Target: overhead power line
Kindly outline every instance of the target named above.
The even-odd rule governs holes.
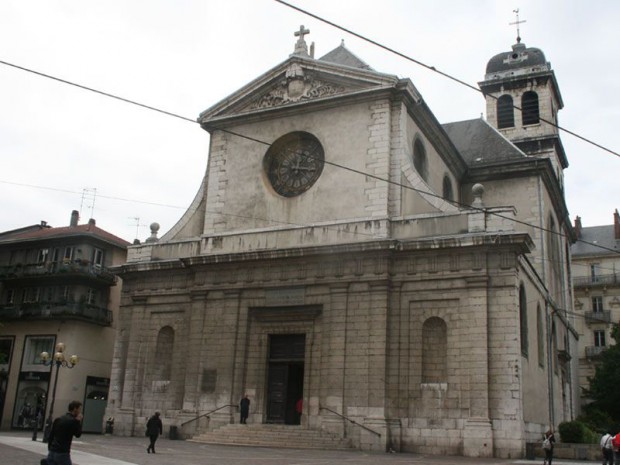
[[[0,60],[0,64],[1,64],[43,77],[50,79],[69,85],[85,90],[128,103],[154,111],[170,116],[194,123],[197,121],[177,114],[144,104],[109,93],[105,92],[73,82],[50,75],[14,64]]]
[[[322,160],[326,164],[374,179],[379,181],[384,182],[425,195],[440,199],[459,207],[478,210],[482,212],[538,230],[563,237],[563,233],[549,229],[497,213],[489,211],[484,208],[469,205],[453,200],[447,199],[440,195],[384,178],[333,162],[326,160]],[[41,72],[0,60],[0,64],[2,64],[27,72],[84,90],[96,93],[100,95],[134,105],[169,116],[171,116],[195,124],[199,124],[196,120],[132,100],[63,79]],[[272,145],[265,141],[222,128],[217,128],[223,132],[267,146]],[[619,251],[597,244],[582,240],[577,241],[614,253],[620,253]],[[134,201],[141,203],[176,208],[180,207],[153,202],[141,201]],[[261,218],[253,218],[263,221],[301,226],[299,224],[283,222]],[[109,198],[122,201],[132,202],[134,200],[117,197],[109,197],[98,195],[102,198]],[[280,0],[275,0],[288,6],[294,7]],[[0,182],[11,184],[18,184],[5,181],[0,180]],[[375,42],[364,38],[370,42],[386,48]],[[417,63],[417,60],[407,57],[409,59]],[[235,216],[231,214],[223,214],[225,216]],[[394,52],[400,55],[407,56],[394,51]],[[222,214],[221,212],[210,212],[213,213]],[[428,65],[421,64],[427,68]],[[340,28],[338,25],[333,26]],[[303,9],[302,12],[306,13]]]
[[[406,54],[389,47],[365,36],[315,14],[296,6],[282,0],[274,0],[274,1],[297,11],[349,34],[378,47],[393,54],[453,81],[479,93],[483,93],[481,89],[458,78],[452,75],[437,69],[436,67],[426,64]],[[540,120],[587,143],[618,157],[620,157],[620,153],[608,148],[574,132],[546,119],[539,117]],[[484,94],[498,101],[499,98],[493,95]],[[521,110],[519,106],[512,104],[513,108]]]

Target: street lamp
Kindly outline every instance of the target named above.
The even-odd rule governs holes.
[[[72,368],[76,366],[79,360],[77,355],[73,355],[67,360],[65,357],[65,347],[64,343],[58,343],[56,346],[56,351],[51,359],[49,352],[42,352],[40,355],[41,363],[46,366],[51,366],[55,365],[56,369],[49,413],[45,425],[42,442],[48,442],[48,440],[51,429],[53,418],[53,411],[57,384],[59,371],[61,367]],[[46,398],[49,399],[49,394]]]

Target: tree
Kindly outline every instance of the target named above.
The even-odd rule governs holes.
[[[589,398],[593,400],[591,408],[608,414],[611,419],[614,423],[620,423],[620,329],[619,325],[614,325],[611,335],[615,343],[602,353],[599,364],[596,366],[595,375],[589,379],[590,386],[586,393]]]

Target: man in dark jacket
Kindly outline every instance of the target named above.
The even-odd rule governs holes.
[[[73,437],[79,438],[82,433],[82,416],[81,411],[82,407],[82,403],[78,401],[72,401],[68,406],[68,412],[63,416],[56,418],[53,423],[48,440],[48,455],[47,460],[49,465],[72,465],[70,454],[71,446]]]
[[[146,433],[150,440],[150,444],[147,448],[147,453],[155,453],[155,448],[154,450],[155,443],[159,435],[163,433],[163,427],[159,412],[155,412],[155,414],[149,418],[147,422],[146,429]]]
[[[240,405],[240,423],[243,424],[247,424],[246,422],[249,415],[250,399],[249,399],[247,394],[246,393],[242,399],[241,398]]]

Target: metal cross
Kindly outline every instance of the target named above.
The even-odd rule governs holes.
[[[517,43],[520,43],[521,39],[520,34],[520,30],[519,25],[526,22],[526,20],[520,21],[519,18],[519,9],[513,10],[516,16],[516,21],[508,24],[511,25],[516,25],[517,29]]]

